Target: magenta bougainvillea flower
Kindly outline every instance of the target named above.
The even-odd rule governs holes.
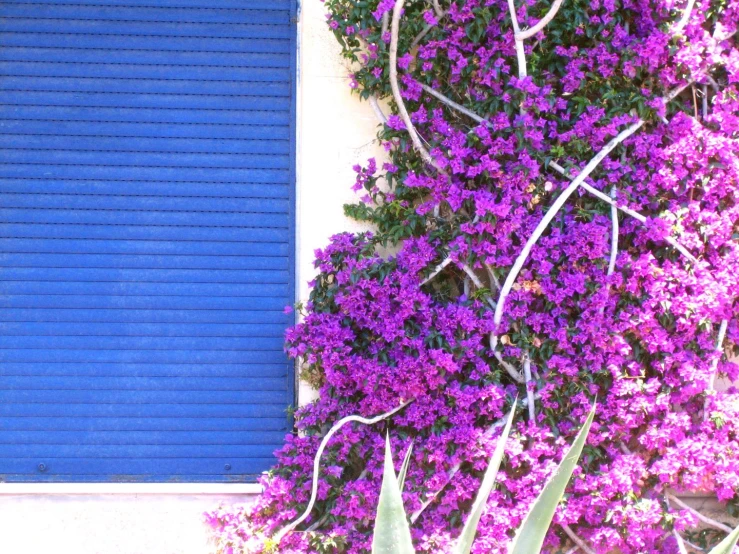
[[[738,0],[565,0],[551,21],[533,36],[517,41],[507,0],[407,1],[382,1],[327,0],[329,24],[347,57],[358,63],[351,80],[361,98],[389,98],[392,112],[378,134],[390,159],[356,167],[355,189],[365,200],[345,208],[349,216],[374,224],[375,234],[337,234],[316,256],[317,276],[301,322],[287,333],[287,353],[300,361],[303,378],[320,390],[320,399],[296,411],[297,434],[289,435],[257,501],[248,507],[225,507],[208,514],[220,552],[368,552],[382,473],[383,431],[389,429],[394,451],[400,456],[415,441],[404,498],[418,552],[445,553],[462,527],[499,432],[495,426],[517,395],[535,408],[520,411],[496,489],[491,495],[472,552],[504,553],[513,533],[597,397],[598,413],[580,464],[545,545],[548,553],[569,552],[575,535],[597,554],[677,553],[680,534],[704,546],[719,541],[722,533],[693,533],[697,518],[670,498],[688,492],[714,496],[734,516],[739,510],[739,391],[733,387],[716,392],[719,378],[738,379],[739,368],[731,359],[739,339],[739,49],[737,41]],[[317,500],[309,518],[276,546],[269,538],[304,511],[310,497],[313,458],[323,435],[338,419],[351,414],[374,417],[412,399],[407,407],[375,426],[345,426],[330,442],[322,458]],[[516,24],[525,32],[549,12],[549,2],[515,0]],[[389,19],[399,15],[397,81],[407,118],[391,92],[390,49],[396,42]],[[581,171],[591,172],[577,190],[567,188]],[[531,247],[515,279],[507,283],[512,268]],[[547,216],[550,220],[536,242],[526,243]],[[594,169],[587,164],[605,147],[608,151]],[[410,138],[414,127],[428,158]],[[558,210],[554,203],[565,190],[569,196]],[[609,198],[618,204],[616,221]]]

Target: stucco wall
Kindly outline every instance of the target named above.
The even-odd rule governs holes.
[[[203,554],[207,552],[207,531],[201,520],[201,513],[223,502],[234,503],[248,501],[249,497],[242,486],[230,494],[221,487],[189,487],[181,485],[127,486],[11,486],[0,484],[0,552],[39,554],[49,552],[83,554]],[[308,297],[308,282],[314,275],[312,264],[314,250],[325,245],[330,235],[357,227],[344,218],[342,205],[354,198],[352,165],[378,153],[373,143],[377,123],[371,107],[350,94],[347,67],[339,55],[339,48],[326,26],[323,4],[317,0],[308,0],[302,8],[300,28],[298,179],[297,227],[298,231],[298,293],[300,300]],[[313,398],[313,392],[301,386],[299,400],[305,402]]]

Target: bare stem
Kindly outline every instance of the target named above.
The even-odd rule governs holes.
[[[611,249],[607,275],[610,276],[614,273],[618,251],[619,226],[618,217],[618,210],[616,202],[617,194],[617,190],[615,186],[613,186],[610,191],[610,195],[614,202],[611,206],[612,231],[611,236]]]
[[[393,11],[391,26],[391,37],[389,55],[389,77],[393,96],[397,105],[399,114],[405,125],[415,148],[425,162],[437,169],[440,173],[445,174],[423,145],[406,109],[400,90],[398,83],[397,58],[400,19],[405,0],[396,0]]]
[[[561,524],[562,528],[571,540],[582,550],[587,554],[595,554],[595,551],[588,546],[583,539],[578,536],[567,524]]]
[[[525,384],[526,381],[519,371],[514,368],[511,364],[504,360],[501,353],[496,349],[497,343],[497,337],[494,332],[490,334],[490,348],[495,358],[515,381],[521,384]]]
[[[690,18],[695,2],[695,0],[688,0],[688,3],[686,7],[680,20],[673,26],[672,31],[673,34],[677,34],[681,32],[687,24]]]
[[[370,104],[379,122],[383,124],[387,123],[387,118],[379,105],[379,103],[375,95],[370,95],[369,100]]]
[[[420,516],[425,510],[439,495],[443,491],[453,478],[461,469],[461,461],[452,467],[447,474],[447,478],[444,484],[434,493],[423,502],[420,508],[413,513],[410,517],[410,522],[415,523]],[[484,433],[482,438],[488,438],[498,429],[504,426],[507,418],[503,418],[493,423]],[[529,400],[525,399],[521,403],[526,406]]]
[[[685,544],[682,538],[678,533],[677,531],[673,529],[672,533],[676,540],[680,554],[688,554],[687,551]]]
[[[501,290],[495,313],[494,320],[496,327],[501,323],[507,298],[517,277],[528,257],[533,247],[567,200],[581,184],[610,152],[644,125],[645,120],[639,120],[620,133],[605,145],[597,155],[591,159],[583,170],[574,178],[570,184],[555,201],[535,229],[517,258],[506,279]]]
[[[715,349],[718,354],[712,363],[708,386],[707,385],[706,397],[704,401],[704,420],[708,418],[708,411],[707,411],[711,395],[715,392],[715,383],[718,366],[723,349],[723,345],[728,325],[728,320],[725,319],[721,321]]]
[[[470,267],[466,264],[461,264],[461,267],[463,270],[469,277],[475,285],[479,289],[485,288],[485,286],[479,278]]]
[[[606,194],[586,182],[588,181],[582,181],[580,185],[583,189],[612,206],[616,206],[619,210],[646,225],[648,219],[643,215],[627,207],[618,204]],[[680,244],[672,237],[665,237],[664,240],[676,249],[685,257],[693,263],[697,262],[697,258],[690,253],[685,247]],[[559,173],[571,180],[575,180],[575,177],[558,164],[552,161],[548,165]]]
[[[500,290],[501,286],[500,282],[498,280],[489,264],[485,263],[484,266],[488,274],[489,279],[491,284],[491,290],[495,289],[496,290]]]
[[[514,44],[517,56],[519,79],[523,79],[527,75],[525,51],[523,40],[519,40],[518,36],[521,32],[516,12],[514,0],[508,0],[508,4],[514,33]]]
[[[516,32],[516,40],[522,41],[532,37],[543,29],[555,16],[559,10],[563,1],[564,0],[555,0],[547,14],[536,24],[532,27],[528,29]]]
[[[366,418],[356,415],[351,415],[343,418],[331,427],[322,440],[314,458],[311,496],[308,505],[302,515],[294,521],[281,529],[272,537],[275,544],[279,544],[282,539],[286,535],[293,530],[309,516],[313,508],[317,497],[320,462],[321,457],[331,437],[342,427],[348,423],[353,422],[358,422],[367,425],[371,425],[388,418],[407,406],[416,399],[412,399],[405,402],[399,406],[389,411],[372,418]]]
[[[389,12],[386,11],[383,15],[382,17],[381,32],[383,36],[388,32],[389,28]]]
[[[531,366],[530,358],[527,352],[525,353],[523,363],[524,377],[526,382],[525,384],[528,402],[529,421],[536,423],[536,413],[534,395],[533,389],[529,386],[532,381]]]
[[[432,0],[432,4],[437,18],[443,18],[445,14],[444,10],[440,7],[439,0]]]
[[[452,262],[452,258],[448,257],[441,262],[441,263],[436,266],[432,272],[421,284],[421,286],[425,285],[432,280],[448,265]]]
[[[424,91],[433,96],[445,104],[469,117],[479,123],[486,123],[486,120],[470,110],[459,104],[427,85],[420,83],[418,83]]]
[[[723,531],[727,533],[731,533],[732,529],[726,525],[704,515],[681,500],[677,497],[671,494],[667,494],[667,499],[689,512],[702,522],[709,526]]]

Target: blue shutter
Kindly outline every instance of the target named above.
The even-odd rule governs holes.
[[[293,318],[282,311],[294,298],[294,83],[296,56],[294,0],[26,0],[0,2],[0,481],[248,481],[269,467],[290,423],[286,407],[294,402],[293,369],[282,351],[283,333]]]

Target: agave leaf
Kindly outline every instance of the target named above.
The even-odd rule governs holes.
[[[504,429],[498,440],[496,447],[485,473],[484,477],[468,518],[453,550],[453,554],[469,554],[474,540],[479,522],[489,496],[494,486],[497,475],[504,453],[506,444],[511,428],[517,404],[518,403],[514,401]]]
[[[414,443],[412,440],[406,452],[403,462],[398,475],[398,488],[402,493],[404,486],[406,476],[410,461]]]
[[[739,527],[737,527],[720,543],[707,554],[731,554],[734,550],[734,548],[739,540]]]
[[[414,554],[410,531],[402,500],[401,492],[399,488],[393,465],[391,448],[388,435],[386,435],[386,444],[383,479],[379,499],[372,545],[372,554]]]
[[[578,461],[587,438],[595,413],[595,404],[585,423],[581,429],[572,445],[536,500],[517,532],[509,548],[509,554],[526,554],[539,553],[544,541],[555,512]]]

